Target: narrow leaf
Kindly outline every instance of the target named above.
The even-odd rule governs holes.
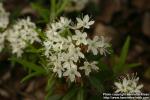
[[[24,77],[21,81],[21,83],[22,83],[28,80],[33,77],[38,76],[44,73],[36,72],[34,72]]]
[[[45,8],[41,5],[37,3],[31,3],[32,8],[36,10],[39,15],[46,21],[44,22],[48,22],[49,20],[49,10]]]
[[[97,78],[93,76],[90,76],[89,79],[92,86],[92,87],[96,88],[96,90],[100,92],[103,91],[103,87],[101,82],[100,79]]]
[[[119,66],[126,64],[125,63],[128,52],[130,41],[130,37],[127,37],[126,41],[121,51],[121,54],[119,62]]]
[[[56,15],[58,15],[63,11],[65,7],[69,2],[69,0],[63,0],[63,2],[59,7],[58,5],[59,8],[56,13]]]
[[[134,63],[130,64],[126,64],[125,66],[128,68],[132,68],[137,67],[141,65],[140,63]]]
[[[115,65],[113,70],[114,70],[115,73],[121,72],[125,69],[126,65],[125,67],[125,63],[127,56],[130,42],[130,37],[128,36],[121,51],[120,57],[117,64]]]
[[[84,100],[84,89],[82,88],[80,88],[77,95],[77,100]]]
[[[72,88],[63,98],[62,100],[72,100],[70,99],[74,98],[75,94],[76,94],[78,89],[76,88]]]
[[[53,95],[47,98],[49,99],[46,100],[60,100],[62,96],[63,95],[54,94],[56,95]]]
[[[22,65],[26,68],[30,69],[36,72],[45,73],[45,69],[33,63],[26,60],[20,59],[13,57],[9,59],[11,60],[21,64]]]

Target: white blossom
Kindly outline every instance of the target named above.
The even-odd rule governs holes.
[[[48,25],[46,32],[47,37],[51,39],[52,35],[57,35],[58,33],[58,28],[59,30],[58,26],[59,28],[58,24],[54,23],[53,22],[50,26]]]
[[[71,39],[76,40],[76,45],[78,45],[82,44],[87,45],[87,38],[86,40],[87,36],[87,33],[85,32],[83,33],[78,30],[75,31],[76,34],[71,37],[73,38]]]
[[[5,11],[4,7],[3,9],[3,5],[4,4],[0,3],[0,28],[5,29],[9,23],[9,13]]]
[[[100,38],[97,36],[96,35],[93,39],[94,40],[89,39],[87,40],[88,42],[88,50],[86,51],[90,52],[88,51],[93,51],[91,52],[95,55],[97,55],[99,51],[101,55],[107,55],[105,54],[110,52],[108,51],[109,49],[108,48],[110,47],[109,42],[108,44],[103,36],[100,37],[102,38]]]
[[[93,26],[94,22],[95,21],[90,21],[90,17],[87,15],[85,15],[83,19],[79,18],[76,18],[77,22],[77,28],[81,28],[81,27],[89,29],[92,24]]]
[[[63,30],[71,25],[69,25],[71,22],[72,21],[65,17],[60,17],[60,20],[57,22],[52,23],[49,25],[48,26],[46,32],[47,37],[50,38],[53,36],[51,35],[59,35],[60,32],[65,31]]]
[[[72,21],[67,18],[65,17],[60,17],[60,21],[57,23],[60,29],[61,29],[71,26],[69,25],[71,22]]]
[[[77,71],[77,67],[74,63],[71,67],[72,68],[67,69],[66,72],[64,72],[63,76],[68,76],[68,78],[69,78],[71,82],[75,81],[76,76],[79,77],[81,77],[81,74]]]
[[[95,36],[93,40],[89,39],[87,39],[88,43],[88,50],[87,50],[89,53],[90,49],[94,55],[97,55],[98,54],[98,50],[97,50],[99,46],[99,40],[98,36]]]
[[[108,48],[110,47],[109,42],[108,44],[103,36],[101,36],[101,38],[99,42],[99,51],[101,55],[106,55],[106,53],[109,53]]]
[[[7,37],[6,37],[8,42],[10,42],[10,45],[12,49],[12,53],[15,54],[17,54],[18,57],[20,57],[24,51],[24,49],[29,45],[25,42],[27,42],[31,44],[35,41],[40,42],[40,39],[38,38],[38,34],[35,29],[36,29],[36,28],[35,24],[31,22],[29,17],[26,19],[22,19],[17,21],[17,23],[12,26],[13,27],[7,30],[6,31]]]
[[[84,54],[82,53],[80,48],[78,47],[73,46],[75,45],[70,45],[68,49],[68,54],[69,58],[75,62],[76,62],[80,59],[78,58],[84,58]]]
[[[17,30],[9,29],[7,31],[6,29],[7,37],[6,38],[9,43],[9,45],[10,45],[12,50],[12,54],[17,54],[18,57],[22,57],[20,56],[22,55],[24,48],[25,50],[26,44],[24,40],[23,41],[19,34]]]
[[[57,73],[59,78],[61,78],[63,73],[64,69],[61,64],[61,61],[58,60],[54,62],[53,61],[54,65],[53,72],[56,72]]]
[[[52,47],[53,43],[54,42],[50,41],[47,40],[43,42],[44,47],[45,49],[45,53],[43,54],[47,57],[49,57],[51,52],[50,51]]]
[[[87,75],[91,74],[89,73],[92,72],[92,70],[98,71],[100,69],[96,66],[97,62],[96,61],[90,62],[85,61],[84,64],[84,66],[82,66],[81,65],[80,70],[84,70],[85,71],[85,75],[89,76]]]
[[[123,80],[119,82],[115,82],[114,84],[116,87],[116,91],[114,92],[119,93],[140,93],[143,86],[142,84],[138,85],[139,77],[135,77],[135,76],[130,77],[128,74],[126,79],[126,77],[124,78],[123,79]]]

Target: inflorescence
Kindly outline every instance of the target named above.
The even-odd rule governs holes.
[[[3,33],[3,30],[5,30],[5,27],[6,29],[9,23],[9,13],[5,11],[5,10],[2,3],[0,3],[0,53],[2,51],[4,47],[4,43],[6,34]]]
[[[88,15],[86,15],[82,18],[84,19],[78,18],[76,18],[77,22],[76,24],[71,25],[72,21],[71,20],[64,17],[61,17],[59,21],[49,24],[46,31],[46,39],[43,43],[44,49],[45,50],[44,55],[47,57],[48,61],[49,69],[51,70],[58,75],[59,78],[67,76],[70,81],[73,82],[76,80],[76,77],[81,77],[81,75],[80,71],[83,70],[86,76],[87,75],[88,76],[93,70],[98,72],[99,68],[97,65],[99,63],[95,61],[88,61],[86,58],[85,53],[91,52],[94,55],[99,55],[97,54],[103,55],[107,55],[105,54],[109,53],[109,47],[110,47],[109,43],[106,42],[104,37],[102,36],[100,37],[96,36],[92,39],[88,38],[88,34],[83,30],[85,29],[89,29],[92,24],[93,26],[94,22],[95,21],[90,21],[90,19]],[[87,49],[83,50],[83,47],[87,47]],[[81,59],[83,61],[85,62],[81,62]]]
[[[125,77],[121,80],[118,82],[116,82],[114,83],[116,87],[116,91],[114,92],[119,93],[141,93],[141,89],[143,88],[143,85],[138,83],[139,79],[139,77],[134,76],[136,75],[130,75],[132,76],[127,75],[127,77]]]

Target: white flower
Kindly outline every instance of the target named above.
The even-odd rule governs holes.
[[[24,48],[26,48],[26,43],[21,40],[22,39],[17,39],[16,41],[11,44],[12,49],[12,53],[15,54],[17,54],[17,57],[21,57],[22,53],[24,52]]]
[[[79,58],[84,58],[84,55],[81,51],[79,47],[75,47],[74,45],[70,45],[69,49],[67,50],[69,51],[68,54],[69,58],[75,62],[77,62]]]
[[[121,81],[119,82],[115,82],[114,85],[115,85],[117,90],[114,92],[119,93],[140,93],[143,86],[142,84],[138,85],[138,83],[139,77],[135,77],[134,75],[131,77],[130,78],[128,74],[127,77],[128,78],[123,78],[122,83]]]
[[[58,26],[59,28],[58,24],[54,23],[51,24],[51,25],[47,27],[46,33],[47,37],[51,39],[52,35],[57,35],[58,33]]]
[[[68,27],[69,27],[69,25],[71,22],[72,21],[65,17],[60,17],[60,21],[57,23],[60,29],[62,29]]]
[[[89,39],[87,39],[88,43],[88,50],[87,51],[89,52],[91,50],[95,56],[96,55],[98,54],[98,50],[97,50],[99,46],[99,40],[98,36],[95,36],[93,40]]]
[[[59,51],[60,49],[60,52],[63,48],[63,42],[59,43],[55,43],[57,44],[53,45],[53,50],[55,51]]]
[[[98,71],[100,69],[96,66],[97,62],[96,61],[90,62],[85,61],[84,64],[85,65],[79,68],[80,70],[84,70],[85,71],[85,75],[87,75],[88,76],[92,70]]]
[[[77,70],[77,66],[75,64],[71,66],[72,67],[66,70],[68,71],[64,72],[63,76],[68,76],[68,78],[69,78],[71,82],[75,81],[76,76],[79,77],[81,77],[81,75]]]
[[[10,45],[12,50],[12,54],[17,54],[18,57],[22,57],[20,56],[22,55],[24,48],[25,50],[26,44],[24,40],[23,41],[18,32],[18,31],[11,29],[7,29],[9,30],[6,30],[7,36],[6,37],[7,41],[11,44],[8,45]]]
[[[98,36],[96,36],[92,39],[94,40],[89,39],[87,40],[88,42],[88,48],[87,52],[92,51],[94,55],[97,55],[99,51],[101,55],[106,55],[106,53],[109,53],[108,48],[110,47],[109,43],[106,42],[104,37],[102,35],[100,39]]]
[[[35,41],[40,42],[40,39],[38,38],[38,34],[35,29],[36,29],[36,28],[35,24],[30,21],[30,18],[25,19],[19,20],[18,20],[16,24],[12,26],[13,27],[7,30],[6,31],[7,36],[6,38],[9,43],[10,41],[10,45],[12,49],[12,53],[15,54],[17,54],[18,57],[20,57],[24,51],[24,49],[28,46],[26,42],[30,43],[31,44]]]
[[[54,42],[50,41],[47,40],[43,42],[44,47],[45,49],[45,53],[43,54],[47,57],[49,57],[51,52],[50,51],[52,47],[53,43]]]
[[[59,78],[63,77],[62,76],[62,72],[63,74],[64,69],[61,64],[61,61],[58,61],[54,62],[54,65],[53,72],[56,72],[57,73]]]
[[[70,26],[69,24],[71,23],[71,20],[70,20],[65,17],[61,17],[59,21],[54,23],[52,23],[49,25],[48,26],[46,32],[47,37],[49,38],[54,37],[51,35],[59,35],[60,31],[61,32],[66,28]]]
[[[73,44],[74,46],[73,41],[71,36],[67,36],[67,38],[64,38],[64,43],[63,47],[64,49],[68,49],[72,44],[73,47]]]
[[[99,51],[101,55],[105,55],[106,57],[106,53],[109,53],[108,49],[110,46],[106,41],[104,37],[102,35],[101,38],[99,42]]]
[[[128,81],[125,77],[122,82],[123,83],[116,82],[114,83],[117,88],[116,92],[115,90],[116,93],[120,92],[125,93],[129,92],[130,89],[131,91],[131,87],[127,86],[129,85],[129,82]]]
[[[77,22],[77,28],[79,28],[83,27],[89,29],[92,24],[93,26],[94,22],[95,21],[90,21],[90,19],[88,15],[85,15],[83,19],[83,20],[79,18],[76,18]]]
[[[45,56],[47,56],[48,57],[51,52],[52,51],[59,52],[64,49],[66,48],[63,47],[65,43],[65,39],[62,37],[58,35],[56,36],[51,36],[51,39],[48,38],[48,39],[43,42],[43,44],[45,51]]]
[[[18,22],[13,26],[14,30],[18,31],[18,33],[19,33],[21,38],[26,41],[32,44],[34,41],[40,42],[40,39],[38,37],[38,33],[36,31],[36,27],[35,23],[31,22],[29,17],[26,18],[28,19],[24,19],[18,20]]]
[[[70,61],[65,61],[63,64],[63,68],[65,68],[69,69],[75,66],[75,65],[72,60],[68,60]]]
[[[76,35],[73,35],[72,38],[74,40],[76,40],[76,45],[78,45],[82,44],[87,45],[87,39],[86,41],[87,35],[87,33],[85,32],[83,33],[78,30],[75,31]]]
[[[4,4],[0,3],[0,28],[5,29],[9,23],[9,13],[5,11],[4,7],[3,9],[3,5]]]

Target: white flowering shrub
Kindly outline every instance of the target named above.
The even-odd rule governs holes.
[[[37,9],[43,22],[45,27],[36,26],[36,23],[31,21],[30,17],[15,20],[15,23],[9,23],[9,14],[4,9],[1,3],[0,4],[0,52],[3,53],[2,50],[8,47],[8,53],[13,53],[9,59],[14,63],[20,63],[30,73],[21,81],[23,82],[33,77],[38,76],[43,76],[47,78],[47,84],[46,88],[47,92],[46,100],[70,100],[73,98],[76,100],[87,100],[89,94],[90,95],[89,100],[103,99],[101,95],[104,92],[108,92],[107,89],[112,90],[113,84],[114,83],[110,83],[115,80],[120,74],[127,70],[131,68],[140,65],[138,64],[126,64],[126,57],[127,57],[130,40],[130,37],[127,38],[119,56],[117,61],[114,61],[115,58],[111,49],[111,45],[104,36],[97,36],[89,34],[90,27],[96,22],[90,18],[88,14],[82,17],[77,17],[73,19],[66,17],[60,17],[62,13],[70,2],[67,0],[50,0],[51,9],[50,10],[43,8],[36,4],[32,4],[32,7]],[[120,93],[132,93],[141,92],[142,85],[138,85],[139,78],[133,77],[128,77],[123,79],[118,82],[115,82],[116,90],[115,92]],[[57,90],[60,85],[66,89]],[[106,56],[108,60],[104,63],[103,61]],[[79,3],[78,0],[73,0],[73,2]],[[61,90],[62,94],[56,92]],[[106,64],[108,63],[112,62],[112,64]],[[95,91],[92,93],[88,91]],[[81,0],[80,2],[87,1]],[[10,24],[8,27],[8,23]]]

